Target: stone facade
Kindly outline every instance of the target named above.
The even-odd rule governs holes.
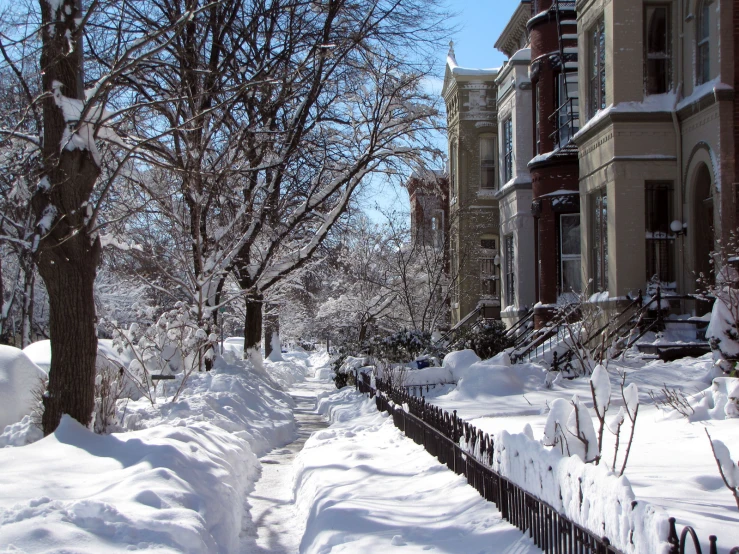
[[[577,4],[580,59],[593,60],[593,30],[600,24],[605,32],[605,108],[583,113],[585,125],[575,138],[579,151],[583,283],[599,274],[598,257],[607,256],[604,278],[594,280],[595,292],[608,292],[598,296],[612,307],[627,295],[644,289],[651,277],[676,293],[690,293],[696,290],[695,274],[710,272],[709,251],[736,226],[736,133],[734,84],[736,80],[735,27],[730,24],[736,16],[734,0],[684,0],[651,5],[641,0],[579,0]],[[594,199],[606,196],[606,243],[598,237]],[[589,64],[580,67],[580,96],[589,106],[594,87],[588,77]],[[660,38],[668,45],[666,54],[651,53]],[[705,40],[699,36],[704,18],[708,34]],[[655,77],[664,83],[661,88],[650,90]],[[665,11],[655,16],[651,6],[664,7]],[[657,16],[664,26],[654,24]]]
[[[447,109],[449,144],[450,228],[450,243],[451,251],[450,276],[452,284],[452,322],[453,326],[479,306],[485,306],[487,316],[499,317],[500,310],[499,277],[495,259],[499,260],[499,227],[498,202],[494,196],[499,187],[497,149],[498,140],[496,70],[467,69],[458,66],[452,48],[450,48],[442,93]]]
[[[499,205],[501,254],[501,318],[507,326],[513,325],[536,301],[534,244],[534,221],[531,210],[532,198],[532,187],[528,164],[533,155],[534,136],[532,110],[533,101],[529,69],[531,58],[526,23],[530,18],[530,1],[520,3],[496,44],[497,48],[508,56],[509,60],[499,71],[496,81],[498,89],[498,121],[500,181],[503,185],[496,195]]]

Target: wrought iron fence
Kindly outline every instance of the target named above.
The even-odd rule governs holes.
[[[391,386],[378,377],[375,381],[376,389],[372,387],[370,375],[363,373],[356,379],[358,391],[375,398],[377,409],[389,413],[396,427],[457,474],[465,476],[468,483],[476,489],[482,497],[496,505],[503,518],[530,536],[538,547],[548,554],[621,554],[606,537],[599,537],[567,518],[550,505],[521,488],[492,469],[493,438],[457,416],[456,410],[451,414],[426,402],[423,397],[416,397],[401,389]],[[701,546],[693,527],[685,527],[678,537],[675,518],[669,518],[670,526],[668,541],[671,545],[670,554],[685,554],[686,544],[692,543],[695,554],[702,554]],[[710,536],[708,554],[717,554],[717,538]],[[459,444],[463,436],[470,451],[463,449]],[[734,547],[729,554],[739,554],[739,547]],[[479,452],[478,458],[469,452]]]

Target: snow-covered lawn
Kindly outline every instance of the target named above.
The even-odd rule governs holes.
[[[314,434],[308,441],[296,460],[295,489],[299,519],[306,519],[306,529],[300,548],[301,554],[336,553],[418,553],[427,551],[466,554],[526,554],[540,552],[527,537],[502,519],[494,505],[482,499],[474,489],[468,486],[464,477],[456,475],[397,430],[388,415],[378,413],[374,403],[348,387],[319,401],[319,410],[328,414],[333,424],[327,429]]]
[[[625,473],[638,500],[660,507],[677,519],[679,530],[683,524],[695,527],[707,551],[707,538],[712,534],[719,536],[719,552],[728,552],[730,548],[739,545],[739,512],[732,494],[722,483],[705,430],[728,447],[735,463],[739,456],[739,419],[726,417],[720,394],[710,390],[712,379],[716,375],[710,355],[695,359],[688,358],[669,363],[654,361],[645,363],[634,360],[609,364],[608,369],[613,392],[610,414],[614,415],[623,404],[620,394],[620,372],[626,372],[626,384],[634,383],[638,386],[641,404],[633,444]],[[520,433],[529,425],[536,440],[542,439],[548,412],[555,399],[571,400],[575,393],[595,417],[588,378],[558,380],[550,389],[545,387],[541,367],[526,364],[510,366],[500,359],[471,365],[469,359],[455,368],[461,379],[453,390],[429,391],[426,400],[449,411],[456,410],[459,416],[490,435],[501,432]],[[690,419],[655,406],[649,392],[659,396],[664,385],[684,392],[691,400],[695,412]],[[605,430],[603,460],[612,466],[614,436]],[[626,421],[618,464],[623,460],[624,436],[628,437],[629,425]]]

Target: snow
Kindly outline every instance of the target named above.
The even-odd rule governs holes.
[[[275,381],[298,382],[305,378],[308,363],[306,354],[286,354],[283,363],[264,362],[268,376],[254,371],[247,362],[228,364],[219,357],[212,371],[192,374],[176,403],[159,395],[155,406],[145,399],[119,402],[117,414],[121,432],[98,436],[65,415],[56,432],[30,445],[0,449],[0,547],[28,552],[48,551],[49,545],[58,549],[73,548],[75,552],[121,552],[139,548],[160,552],[240,552],[242,526],[248,515],[247,497],[259,475],[258,456],[293,440],[296,431],[291,398]],[[6,428],[0,444],[24,444],[21,431],[34,428],[26,416],[22,422]],[[20,350],[13,349],[12,358],[34,366]],[[45,354],[44,344],[30,350]]]
[[[369,554],[374,553],[418,553],[430,551],[463,554],[498,554],[504,552],[524,554],[539,552],[530,539],[504,521],[493,505],[483,500],[474,489],[468,486],[464,477],[456,475],[399,431],[385,414],[378,413],[373,402],[348,387],[319,400],[319,411],[327,414],[333,424],[327,429],[314,434],[296,459],[294,483],[298,520],[306,519],[306,528],[300,547],[301,554],[335,553]]]
[[[46,378],[46,374],[37,366],[33,363],[23,351],[11,346],[0,345],[0,431],[6,426],[20,422],[24,416],[30,415],[37,403],[33,395],[34,390],[40,390],[42,386],[42,380]]]
[[[593,370],[590,380],[593,391],[593,395],[596,403],[594,407],[597,414],[604,418],[610,404],[611,394],[611,385],[606,368],[602,364],[598,364]]]
[[[723,484],[704,431],[709,428],[712,438],[723,442],[735,458],[739,448],[739,428],[736,424],[739,413],[739,379],[717,375],[711,355],[669,362],[643,361],[629,354],[626,358],[604,364],[604,371],[595,368],[593,377],[597,394],[603,403],[609,383],[611,391],[600,465],[583,463],[580,454],[589,455],[580,448],[579,456],[562,456],[559,446],[551,448],[562,429],[570,438],[576,434],[573,398],[578,398],[581,431],[594,443],[592,427],[597,422],[591,394],[591,378],[557,379],[551,388],[547,388],[543,370],[536,376],[534,364],[513,365],[518,374],[505,375],[505,368],[489,368],[487,384],[481,374],[477,386],[465,386],[463,378],[452,392],[426,393],[426,401],[448,411],[457,410],[457,415],[491,437],[495,446],[494,468],[537,495],[549,495],[552,505],[569,510],[569,516],[600,535],[606,535],[613,541],[621,541],[626,528],[639,537],[639,549],[620,542],[618,548],[624,552],[661,553],[666,535],[666,516],[677,518],[679,532],[682,526],[689,525],[695,528],[706,552],[708,535],[718,535],[719,554],[727,554],[732,547],[739,546],[739,516],[732,494]],[[687,418],[673,409],[655,404],[650,394],[659,400],[664,386],[684,394],[696,412]],[[620,470],[631,428],[627,405],[632,418],[638,402],[638,415],[633,442],[623,478],[611,472],[614,460],[615,432],[621,423],[620,447],[616,467]],[[581,478],[586,507],[582,513],[578,502],[570,501],[580,485]],[[598,528],[600,516],[612,526],[607,533]],[[620,390],[622,376],[626,378],[623,400]],[[636,500],[636,511],[624,509]],[[588,426],[583,416],[589,414],[593,422]]]

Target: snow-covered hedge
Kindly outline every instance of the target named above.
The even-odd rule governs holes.
[[[618,477],[604,466],[585,463],[577,456],[563,456],[558,450],[545,446],[526,433],[514,434],[503,431],[495,435],[492,469],[509,480],[550,505],[560,513],[598,536],[606,536],[611,540],[611,544],[626,554],[667,554],[670,546],[666,541],[669,528],[668,515],[663,511],[645,502],[637,501],[627,477]],[[479,444],[472,454],[480,460]],[[468,449],[462,437],[462,447]]]

